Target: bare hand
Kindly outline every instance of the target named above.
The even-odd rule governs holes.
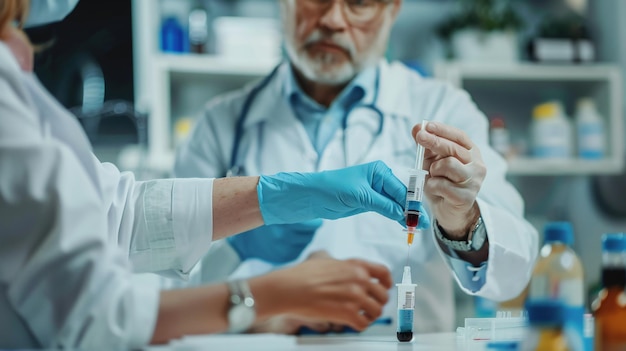
[[[392,282],[390,273],[386,267],[360,260],[349,260],[343,261],[321,258],[306,261],[299,265],[291,268],[271,273],[266,278],[271,276],[273,291],[274,303],[281,306],[277,313],[287,313],[312,320],[325,321],[335,324],[346,325],[360,331],[368,327],[382,312],[383,307],[388,300],[388,290],[391,286]]]
[[[486,176],[486,168],[479,150],[466,133],[459,129],[437,122],[429,122],[426,127],[426,131],[422,131],[419,124],[413,127],[412,133],[415,141],[425,147],[424,169],[429,171],[425,187],[425,193],[430,201],[434,215],[441,227],[452,237],[462,238],[468,233],[472,225],[477,221],[480,214],[476,200],[477,195]]]

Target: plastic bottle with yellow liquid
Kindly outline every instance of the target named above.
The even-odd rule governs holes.
[[[561,303],[565,309],[565,323],[575,331],[578,338],[577,345],[583,345],[584,307],[584,275],[582,265],[577,255],[571,248],[574,240],[572,225],[567,222],[551,222],[544,227],[544,243],[533,272],[527,302],[546,300],[552,300]]]
[[[595,329],[596,351],[609,351],[626,350],[626,295],[625,291],[626,283],[626,234],[621,233],[619,234],[605,234],[602,239],[602,284],[603,288],[598,295],[597,299],[592,303],[592,309],[595,319]]]
[[[567,307],[557,300],[540,300],[530,301],[526,304],[526,308],[528,315],[529,328],[519,347],[519,351],[582,351],[582,345],[576,340],[575,331],[571,328],[567,326]]]

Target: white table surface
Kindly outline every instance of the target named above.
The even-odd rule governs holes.
[[[167,345],[147,348],[148,351],[194,350],[214,350],[237,351],[241,350],[282,351],[311,351],[316,350],[339,351],[397,351],[420,350],[425,351],[429,350],[438,351],[464,351],[465,347],[457,346],[455,333],[419,334],[415,335],[412,342],[398,342],[395,333],[391,335],[363,335],[329,336],[311,336],[295,337],[279,335],[260,334],[252,335],[228,335],[187,337],[181,340],[175,341]]]

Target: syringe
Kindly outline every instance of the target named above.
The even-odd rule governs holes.
[[[407,240],[407,244],[410,246],[413,242],[416,229],[418,226],[421,213],[419,210],[423,197],[423,190],[426,176],[428,172],[423,170],[424,153],[425,151],[422,145],[418,144],[416,157],[415,168],[409,170],[409,184],[407,188],[407,191],[405,207],[405,216],[408,235]],[[428,121],[422,120],[421,129],[425,129]]]

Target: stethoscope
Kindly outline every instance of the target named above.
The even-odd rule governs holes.
[[[347,130],[349,117],[352,115],[364,115],[362,110],[368,110],[374,114],[378,119],[377,123],[367,116],[360,124],[372,137],[371,141],[362,143],[366,145],[361,145],[362,156],[352,164],[359,164],[372,149],[375,142],[382,133],[383,128],[384,116],[382,112],[376,105],[378,99],[379,91],[380,73],[378,68],[376,72],[374,96],[371,103],[367,104],[357,103],[347,109],[342,119],[344,161],[348,167],[348,153]],[[246,175],[244,166],[238,164],[239,148],[244,135],[244,125],[252,105],[262,90],[266,88],[272,80],[277,74],[282,64],[278,64],[261,82],[251,89],[248,95],[244,101],[242,109],[236,123],[233,145],[231,151],[230,163],[226,176],[241,176]],[[354,114],[355,109],[362,112],[358,114]]]

